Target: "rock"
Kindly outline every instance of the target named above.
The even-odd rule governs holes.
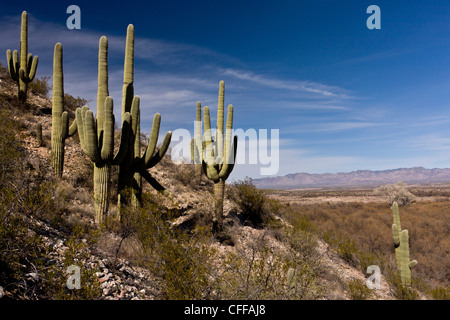
[[[103,283],[109,280],[110,278],[110,274],[107,274],[97,280],[100,281],[98,282]]]

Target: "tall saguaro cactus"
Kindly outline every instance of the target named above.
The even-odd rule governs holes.
[[[225,86],[224,81],[220,81],[219,90],[218,105],[216,138],[213,142],[212,135],[209,109],[206,105],[204,108],[204,143],[202,143],[202,155],[203,153],[202,168],[207,178],[214,182],[215,218],[219,224],[223,214],[223,205],[225,186],[225,182],[233,170],[236,157],[237,145],[237,136],[234,136],[232,143],[233,111],[233,106],[229,104],[228,108],[226,125],[224,133],[224,100]]]
[[[409,241],[408,230],[401,230],[401,226],[398,205],[395,201],[392,206],[394,221],[392,226],[393,240],[395,249],[397,269],[400,273],[401,282],[404,287],[409,288],[411,285],[411,270],[418,265],[416,260],[410,261],[409,245]]]
[[[202,130],[201,107],[201,103],[202,102],[198,101],[196,107],[196,118],[194,126],[195,132],[195,137],[191,141],[191,158],[194,163],[195,173],[196,176],[201,177],[202,175]]]
[[[128,142],[131,123],[131,117],[129,113],[125,114],[122,126],[122,133],[120,147],[114,156],[114,129],[115,119],[113,111],[113,99],[108,96],[104,102],[104,107],[97,107],[97,118],[95,121],[93,113],[87,106],[77,109],[77,122],[80,141],[83,150],[89,157],[94,164],[94,199],[95,223],[100,226],[107,223],[105,218],[108,212],[108,195],[110,190],[111,180],[110,176],[112,165],[118,165],[123,159],[126,153],[127,141]],[[113,217],[114,221],[118,217]]]
[[[25,103],[27,98],[27,85],[35,78],[38,62],[38,56],[33,57],[31,53],[28,53],[28,16],[26,11],[23,11],[21,18],[20,54],[20,60],[19,57],[19,53],[15,49],[11,54],[11,50],[8,49],[6,53],[9,73],[12,78],[18,85],[18,95],[20,103]]]
[[[108,48],[108,39],[104,36],[99,40],[98,75],[97,110],[97,118],[95,119],[92,111],[86,106],[76,109],[76,117],[81,146],[85,154],[87,154],[94,164],[94,188],[95,220],[96,224],[101,225],[106,224],[105,217],[108,211],[108,197],[111,181],[110,177],[112,165],[119,165],[126,156],[128,147],[131,128],[131,116],[128,111],[123,115],[120,147],[114,156],[114,131],[115,119],[113,111],[113,99],[109,97],[108,82],[108,66],[107,62]]]
[[[67,111],[64,111],[64,91],[63,68],[63,48],[61,44],[57,43],[54,48],[53,67],[53,87],[52,110],[52,120],[51,143],[51,153],[52,165],[55,175],[61,177],[63,172],[65,147],[65,139],[77,133],[77,124],[75,120],[69,128],[69,120]]]
[[[119,168],[119,181],[118,185],[119,191],[119,196],[118,205],[131,203],[135,206],[140,205],[140,198],[142,191],[142,176],[158,191],[165,191],[164,187],[157,182],[147,170],[157,164],[162,159],[166,152],[170,143],[172,132],[167,133],[161,146],[158,150],[156,146],[158,138],[161,118],[159,112],[155,116],[149,141],[145,152],[143,156],[140,155],[141,144],[140,137],[140,100],[138,96],[133,97],[134,91],[134,27],[130,24],[127,30],[127,36],[125,53],[124,72],[124,78],[122,102],[122,118],[127,112],[131,113],[132,125],[130,144],[128,148],[127,153]],[[131,192],[131,201],[127,197],[129,189]]]

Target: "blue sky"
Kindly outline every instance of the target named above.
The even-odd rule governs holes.
[[[184,127],[192,132],[196,100],[210,107],[215,117],[219,81],[224,79],[226,87],[225,103],[235,105],[234,127],[244,129],[279,129],[280,164],[276,176],[298,172],[321,173],[370,169],[379,170],[419,166],[429,168],[450,166],[450,3],[446,1],[319,1],[149,1],[106,4],[98,1],[15,1],[3,0],[0,5],[0,52],[19,48],[20,14],[25,9],[29,14],[29,51],[39,56],[38,76],[52,75],[53,45],[60,41],[64,48],[65,92],[91,100],[90,107],[95,109],[98,40],[103,34],[109,38],[110,94],[114,97],[116,114],[120,112],[124,49],[127,24],[133,23],[136,33],[135,66],[135,93],[141,97],[141,130],[149,132],[153,115],[158,111],[162,116],[161,137],[166,131]],[[236,165],[231,178],[260,177],[261,164]],[[66,8],[73,3],[81,8],[81,30],[68,30]],[[371,30],[366,27],[367,7],[374,4],[381,8],[381,30]],[[0,55],[1,64],[6,64],[5,55]]]

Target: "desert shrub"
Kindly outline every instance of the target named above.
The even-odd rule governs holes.
[[[210,278],[213,268],[211,256],[213,252],[209,245],[209,230],[201,227],[196,228],[190,232],[185,232],[177,228],[173,228],[170,223],[175,213],[164,206],[160,195],[153,195],[149,193],[143,193],[143,208],[135,208],[127,207],[122,210],[122,219],[127,226],[128,237],[135,237],[140,245],[140,250],[134,258],[139,264],[152,270],[157,278],[155,286],[160,290],[163,299],[206,299],[211,295],[210,285]]]
[[[372,290],[368,288],[366,284],[363,281],[356,279],[352,280],[348,283],[348,290],[350,297],[350,299],[355,300],[366,300],[370,298],[372,294]]]
[[[51,78],[48,76],[44,76],[39,78],[36,77],[33,81],[28,84],[29,91],[36,95],[39,95],[46,98],[50,90],[50,86],[49,86],[48,82]]]
[[[402,283],[400,275],[398,271],[393,268],[389,266],[384,273],[387,280],[391,285],[392,291],[395,297],[400,300],[417,300],[419,297],[418,292],[414,289],[416,284],[416,280],[413,276],[411,280],[412,282],[411,287],[405,287]]]
[[[260,226],[269,221],[273,215],[271,210],[276,207],[273,202],[268,201],[265,194],[254,186],[251,178],[245,178],[247,179],[238,181],[231,185],[227,190],[227,196],[238,205],[240,212],[240,216],[242,220],[255,226]]]
[[[320,258],[314,248],[316,244],[313,237],[308,236],[303,232],[288,230],[290,242],[285,250],[272,246],[266,232],[233,251],[229,251],[224,258],[220,258],[218,267],[219,275],[215,280],[214,285],[218,298],[223,299],[316,299],[322,295],[323,289],[318,280],[321,271]]]
[[[405,184],[401,182],[397,182],[396,184],[392,184],[384,185],[374,189],[373,192],[375,195],[383,197],[391,206],[395,202],[402,206],[415,202],[416,197],[412,193],[408,191]]]
[[[429,289],[429,293],[433,299],[440,300],[450,300],[450,288],[445,288],[441,286],[438,286],[434,288],[430,290]]]
[[[68,248],[64,251],[62,263],[56,263],[44,269],[44,279],[41,291],[42,295],[45,299],[68,300],[87,300],[98,299],[102,294],[99,281],[95,273],[99,271],[98,265],[87,266],[87,263],[90,259],[90,253],[88,241],[84,241],[85,230],[81,227],[75,226],[65,244]],[[80,289],[69,289],[67,285],[68,275],[67,270],[69,266],[78,266],[80,269]]]

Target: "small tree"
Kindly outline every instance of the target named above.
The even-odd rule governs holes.
[[[406,183],[398,182],[394,184],[389,184],[378,187],[373,190],[373,193],[378,196],[383,197],[391,206],[395,202],[402,206],[406,205],[410,203],[415,202],[416,197],[410,192],[406,189]]]

